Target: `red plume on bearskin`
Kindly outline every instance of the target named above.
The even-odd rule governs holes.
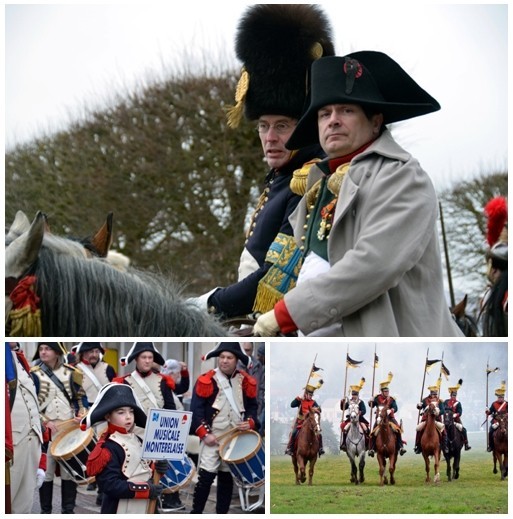
[[[507,221],[508,211],[506,198],[502,196],[498,196],[491,199],[485,206],[484,211],[488,218],[487,229],[487,241],[490,247],[499,241],[500,235]]]

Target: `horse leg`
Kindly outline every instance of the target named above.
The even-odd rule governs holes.
[[[447,469],[446,473],[447,475],[448,481],[452,481],[452,480],[451,459],[449,455],[445,455],[445,459],[447,464]]]
[[[430,473],[430,461],[429,456],[423,453],[423,456],[425,461],[425,465],[426,477],[425,482],[427,483],[431,482]]]
[[[292,458],[293,465],[295,474],[296,484],[297,485],[301,484],[300,483],[299,476],[298,474],[299,470],[297,459],[295,455],[293,455]]]
[[[304,483],[306,480],[306,464],[305,460],[302,456],[298,456],[298,461],[300,476],[300,483]]]
[[[501,481],[505,480],[506,474],[506,468],[505,461],[506,459],[505,454],[501,454],[499,455],[500,469],[501,477]]]
[[[388,483],[385,475],[386,465],[386,459],[383,455],[379,454],[378,455],[379,470],[380,480],[380,486],[384,486],[383,485]]]
[[[392,454],[389,460],[389,466],[390,480],[390,484],[393,485],[395,484],[395,468],[397,457],[397,453],[393,453],[395,454]]]
[[[493,451],[493,473],[496,474],[497,474],[497,455],[495,451]]]
[[[360,483],[364,483],[365,479],[364,475],[365,459],[365,453],[361,453],[363,454],[360,457],[359,468],[359,472],[360,476],[359,477],[359,481]]]
[[[312,484],[314,471],[314,467],[316,462],[317,457],[315,457],[309,461],[309,476],[308,485],[311,486]]]
[[[440,481],[440,475],[439,470],[440,458],[441,454],[440,451],[436,451],[434,455],[434,483],[439,483]]]
[[[357,484],[358,483],[357,476],[357,469],[356,464],[354,458],[350,458],[351,469],[351,473],[350,482],[353,483]]]
[[[459,477],[460,461],[461,451],[455,454],[453,465],[453,476],[456,481]]]

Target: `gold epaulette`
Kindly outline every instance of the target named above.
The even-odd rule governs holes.
[[[316,163],[322,160],[317,158],[305,163],[300,169],[294,171],[290,184],[290,188],[292,192],[298,195],[303,196],[306,192],[307,180],[311,167]]]

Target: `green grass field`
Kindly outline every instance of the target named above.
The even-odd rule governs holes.
[[[365,480],[363,484],[356,485],[349,483],[350,465],[346,455],[327,455],[320,458],[316,463],[312,486],[296,485],[290,456],[271,456],[270,513],[288,513],[317,514],[396,513],[423,514],[427,513],[446,514],[508,514],[508,482],[500,480],[500,474],[493,474],[492,454],[477,449],[462,453],[459,479],[451,482],[447,480],[445,459],[440,466],[441,483],[425,483],[425,470],[423,457],[410,452],[399,458],[395,474],[396,482],[394,486],[379,486],[378,464],[376,458],[366,458]]]

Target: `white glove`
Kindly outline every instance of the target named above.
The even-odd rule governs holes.
[[[208,310],[208,300],[211,295],[217,290],[221,287],[217,287],[200,296],[196,297],[188,298],[186,302],[191,303],[198,307],[201,310],[207,312]]]
[[[38,467],[36,474],[36,486],[38,489],[41,488],[42,485],[44,481],[45,476],[45,472],[43,469],[39,468]]]
[[[254,326],[253,331],[255,336],[265,337],[269,337],[276,336],[280,330],[278,323],[275,316],[274,309],[268,312],[261,315],[257,320]]]

